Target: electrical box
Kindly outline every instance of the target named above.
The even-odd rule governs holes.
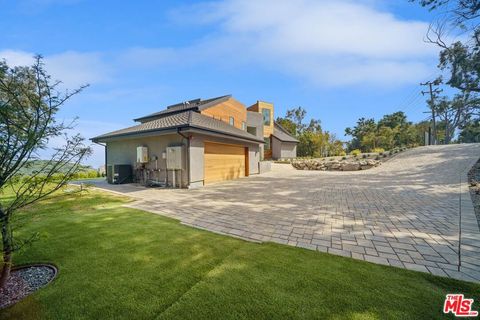
[[[137,163],[147,163],[149,162],[148,153],[148,148],[143,146],[138,146],[137,149]]]
[[[167,147],[166,152],[166,163],[167,169],[172,170],[178,170],[182,169],[182,153],[183,147],[181,146],[175,146],[173,147]]]

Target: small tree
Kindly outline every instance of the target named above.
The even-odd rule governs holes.
[[[19,209],[33,204],[58,190],[68,182],[79,169],[81,160],[90,153],[90,149],[84,145],[83,140],[79,135],[68,137],[65,131],[73,127],[56,121],[55,116],[61,106],[73,96],[80,92],[84,86],[71,92],[59,92],[60,81],[52,81],[50,76],[45,72],[41,56],[36,56],[32,66],[10,68],[5,61],[0,61],[0,222],[2,242],[2,253],[3,263],[0,279],[0,289],[5,286],[9,277],[12,264],[12,253],[31,241],[33,237],[23,240],[19,240],[14,237],[14,218]],[[40,168],[29,175],[24,175],[20,172],[32,165],[32,161],[39,158],[38,152],[46,148],[49,140],[60,137],[65,137],[65,144],[61,147],[55,148],[50,160],[43,162]],[[6,191],[14,196],[4,197]]]

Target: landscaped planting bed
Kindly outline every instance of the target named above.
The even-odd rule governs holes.
[[[53,280],[58,270],[53,265],[39,264],[37,265],[29,265],[15,268],[12,272],[5,289],[0,289],[0,309],[10,306],[36,291],[45,286]]]
[[[387,152],[371,153],[357,153],[347,156],[342,156],[322,158],[302,158],[292,159],[289,161],[293,167],[299,170],[310,170],[333,171],[352,171],[365,170],[376,167],[382,164],[382,162],[387,161],[400,152],[406,150],[404,147],[400,149],[395,149]]]

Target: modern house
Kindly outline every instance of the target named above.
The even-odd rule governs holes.
[[[108,181],[112,183],[124,183],[133,180],[186,187],[196,187],[220,181],[234,179],[260,173],[259,162],[264,159],[292,158],[296,156],[296,146],[298,141],[274,121],[274,111],[273,104],[259,101],[248,108],[230,95],[205,100],[195,99],[168,106],[164,110],[135,119],[140,124],[91,138],[93,142],[105,145],[105,160]]]

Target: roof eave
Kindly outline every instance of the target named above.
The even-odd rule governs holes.
[[[291,143],[297,143],[298,145],[299,141],[297,140],[285,140],[278,137],[273,134],[271,135],[276,138],[278,140],[282,142]]]
[[[264,144],[264,140],[257,139],[253,136],[252,138],[223,132],[209,129],[202,127],[193,125],[185,128],[185,131],[190,130],[192,129],[197,130],[204,132],[216,134],[216,135],[225,137],[234,138],[240,140],[251,142],[251,143]]]
[[[137,136],[144,136],[149,135],[153,133],[163,133],[161,134],[175,133],[177,130],[188,126],[178,126],[176,127],[172,127],[159,129],[155,129],[147,130],[136,132],[132,132],[120,134],[101,136],[95,137],[88,140],[90,140],[95,143],[102,142],[106,142],[109,140],[126,137]]]
[[[231,134],[220,131],[212,130],[204,128],[199,126],[191,125],[184,125],[180,126],[172,127],[168,128],[147,130],[138,132],[134,132],[105,136],[100,136],[89,139],[94,143],[102,142],[106,142],[120,138],[130,137],[134,137],[149,135],[155,133],[161,133],[165,134],[170,133],[174,133],[179,130],[184,131],[192,129],[200,130],[204,132],[210,133],[214,133],[221,136],[230,137],[254,143],[264,143],[264,141],[259,139],[241,136],[239,135]]]

